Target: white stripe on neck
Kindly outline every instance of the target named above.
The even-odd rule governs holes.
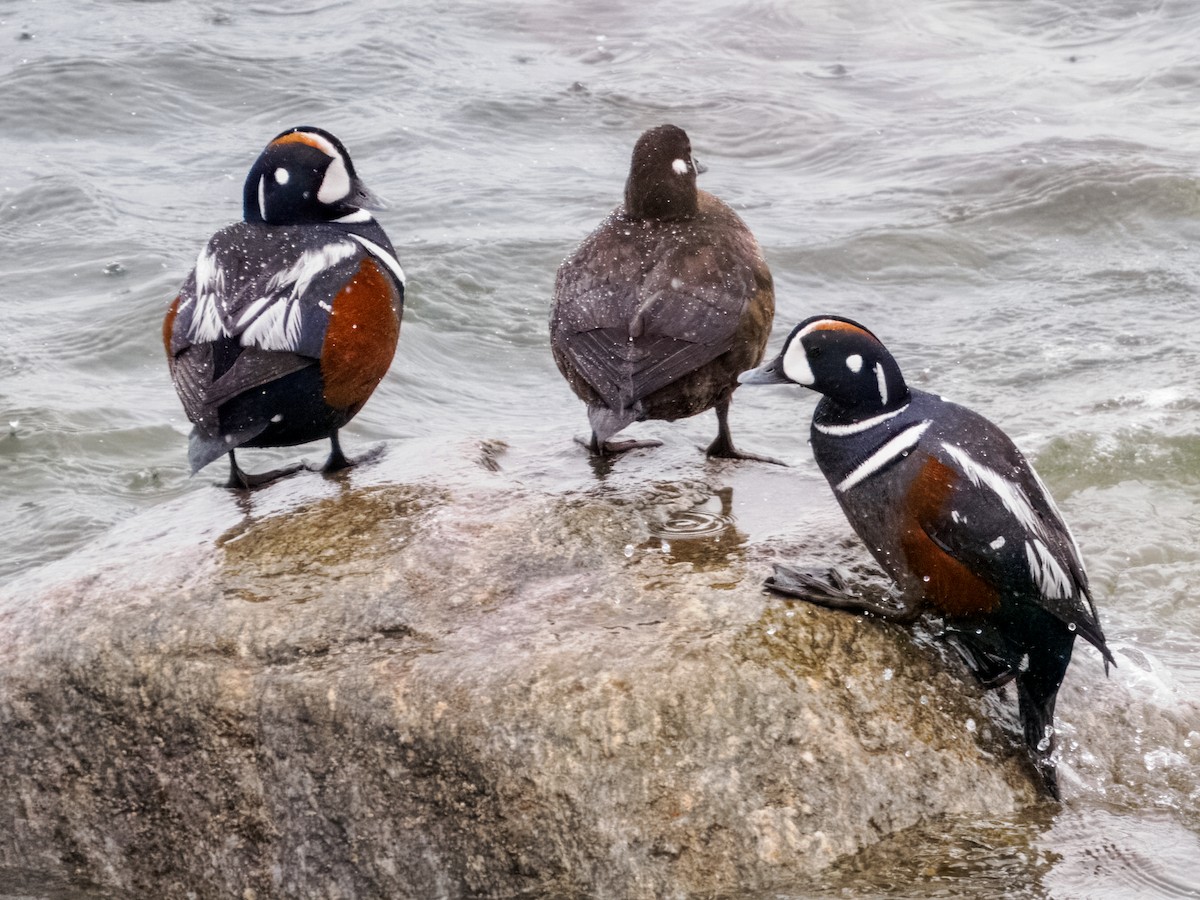
[[[364,223],[373,221],[373,217],[368,210],[360,208],[346,215],[332,220],[333,223],[346,224],[351,224]]]
[[[853,470],[835,487],[838,492],[845,492],[880,471],[888,464],[909,451],[914,447],[931,424],[931,420],[926,420],[907,428],[887,441]]]
[[[824,434],[837,437],[853,435],[866,431],[900,414],[908,408],[908,403],[896,410],[846,425],[822,425],[814,422],[814,427],[820,432]]]

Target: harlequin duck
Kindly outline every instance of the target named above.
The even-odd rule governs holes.
[[[611,437],[633,422],[651,419],[672,421],[715,408],[719,434],[706,451],[710,457],[766,459],[734,449],[727,416],[738,373],[762,360],[775,309],[772,278],[756,240],[737,214],[714,196],[696,188],[697,166],[686,131],[669,124],[646,130],[635,145],[623,203],[615,209],[558,269],[550,321],[551,346],[556,363],[576,395],[587,404],[593,454],[604,455],[661,443],[656,441],[609,442]]]
[[[329,437],[332,450],[323,470],[334,471],[351,465],[338,442],[338,432],[361,408],[390,367],[398,338],[404,298],[404,274],[385,232],[366,209],[378,202],[360,181],[345,147],[335,136],[319,128],[297,126],[273,138],[251,168],[244,187],[244,221],[221,229],[209,240],[165,317],[163,333],[172,379],[191,423],[189,458],[192,474],[227,453],[230,461],[229,488],[251,488],[297,470],[300,466],[254,475],[241,471],[234,454],[238,447],[290,446]]]
[[[855,531],[896,585],[896,606],[852,596],[833,585],[814,584],[810,576],[781,566],[768,586],[821,604],[909,623],[926,610],[944,617],[948,636],[985,687],[997,687],[1015,678],[1025,740],[1049,792],[1057,798],[1052,726],[1056,695],[1066,671],[1077,634],[1098,648],[1107,665],[1114,662],[1101,630],[1078,549],[1047,490],[1023,455],[996,425],[968,409],[907,386],[896,361],[873,333],[850,319],[820,315],[801,322],[789,335],[778,358],[739,377],[742,384],[798,383],[822,394],[811,425],[813,455]]]

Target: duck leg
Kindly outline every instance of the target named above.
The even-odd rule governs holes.
[[[719,458],[756,461],[778,465],[787,466],[782,461],[771,457],[738,450],[734,447],[728,422],[728,416],[731,400],[728,395],[714,406],[718,421],[718,432],[717,436],[707,449],[706,454],[710,457]]]
[[[331,452],[325,464],[322,469],[323,472],[328,473],[339,471],[350,467],[354,464],[344,455],[340,443],[336,429],[330,436],[331,446]]]
[[[376,459],[382,452],[383,448],[382,444],[355,458],[348,458],[342,450],[337,430],[330,435],[331,447],[331,452],[321,471],[326,474],[334,473],[351,467],[360,463]]]
[[[1064,677],[1071,657],[1075,634],[1065,632],[1059,636],[1047,635],[1042,644],[1028,653],[1026,670],[1017,674],[1016,679],[1019,711],[1026,743],[1048,794],[1058,801],[1059,797],[1056,773],[1055,743],[1053,722],[1057,693]]]

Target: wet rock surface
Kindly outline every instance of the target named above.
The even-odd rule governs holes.
[[[802,551],[795,537],[780,537],[764,510],[734,516],[731,494],[769,498],[812,523],[811,544],[827,562],[859,559],[830,505],[824,484],[788,470],[687,460],[685,477],[653,485],[595,476],[551,489],[521,465],[507,466],[501,445],[461,449],[450,463],[422,468],[393,460],[334,479],[304,474],[246,498],[206,489],[122,526],[68,560],[26,576],[0,592],[0,867],[84,879],[134,897],[720,896],[797,882],[884,837],[943,815],[998,816],[1037,802],[1029,771],[994,711],[953,663],[896,628],[767,595],[759,588],[773,561]]]

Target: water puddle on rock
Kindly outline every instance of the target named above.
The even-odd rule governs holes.
[[[718,490],[710,497],[692,509],[673,511],[663,520],[649,523],[650,538],[642,547],[653,550],[656,546],[668,562],[689,564],[700,570],[712,570],[728,566],[731,556],[739,552],[747,543],[747,535],[739,530],[732,512],[733,500],[733,488],[727,487]],[[713,585],[717,587],[734,587],[737,581]]]

